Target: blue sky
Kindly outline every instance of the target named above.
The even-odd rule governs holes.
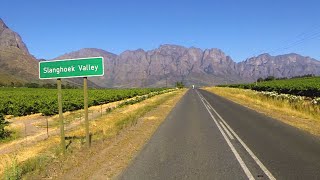
[[[215,1],[195,0],[191,1],[185,0],[126,0],[105,1],[101,0],[56,0],[52,1],[46,0],[34,0],[30,1],[20,0],[2,0],[0,8],[0,16],[10,28],[19,33],[33,55],[38,58],[50,59],[68,52],[88,47],[100,48],[118,54],[128,49],[132,50],[140,48],[147,50],[155,48],[162,44],[176,44],[188,47],[194,46],[202,49],[211,48],[219,48],[238,62],[265,52],[274,55],[294,52],[320,60],[320,2],[316,0],[307,1],[287,0],[225,0]]]

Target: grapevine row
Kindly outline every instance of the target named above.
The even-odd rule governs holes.
[[[57,90],[53,89],[25,88],[0,88],[0,114],[19,116],[21,116],[38,113],[42,113],[44,115],[53,115],[58,113]],[[140,89],[97,89],[89,90],[89,101],[88,105],[93,106],[126,99],[151,93],[152,92],[158,92],[164,90],[164,88],[150,88]],[[65,89],[62,91],[63,101],[63,112],[77,110],[83,108],[83,91],[80,89]]]
[[[306,78],[298,78],[294,79],[278,80],[268,81],[256,83],[242,84],[221,85],[221,86],[228,87],[237,88],[250,89],[258,91],[265,91],[281,93],[286,94],[290,94],[300,96],[310,97],[311,98],[320,97],[320,77],[310,77]]]

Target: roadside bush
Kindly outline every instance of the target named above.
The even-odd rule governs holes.
[[[184,85],[182,81],[180,82],[176,82],[176,87],[180,89],[184,88]]]
[[[3,115],[4,114],[0,113],[0,139],[2,139],[7,137],[11,134],[9,132],[5,130],[5,127],[9,125],[9,122],[5,120]]]
[[[22,178],[22,170],[18,165],[16,158],[14,160],[13,158],[12,164],[7,166],[6,167],[4,173],[4,179],[7,180],[17,180]]]
[[[316,105],[320,105],[320,96],[319,98],[315,98],[311,101],[312,103],[312,104]]]

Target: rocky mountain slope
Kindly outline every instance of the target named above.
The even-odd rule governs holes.
[[[270,75],[277,77],[290,77],[308,74],[312,74],[319,75],[320,73],[320,61],[318,61],[309,57],[305,57],[297,54],[291,53],[293,54],[282,55],[276,56],[272,56],[268,54],[263,54],[257,57],[250,58],[244,61],[237,64],[237,68],[240,76],[245,80],[249,81],[253,81],[260,77],[266,77]]]
[[[36,81],[36,77],[38,76],[38,61],[31,55],[30,55],[26,46],[19,35],[7,27],[5,23],[0,18],[0,83],[6,84],[15,83],[24,83],[30,81]]]
[[[170,86],[174,85],[176,81],[182,81],[187,85],[195,84],[198,85],[208,85],[245,82],[255,81],[259,77],[266,77],[270,75],[278,77],[288,77],[309,74],[313,74],[320,75],[320,61],[307,57],[296,54],[291,54],[276,56],[272,56],[268,54],[263,54],[257,57],[253,57],[241,62],[237,63],[222,51],[216,48],[203,50],[198,48],[192,47],[189,48],[181,46],[167,44],[155,49],[147,51],[140,49],[126,51],[118,55],[99,49],[91,48],[87,48],[65,54],[54,59],[64,59],[103,56],[105,61],[105,76],[99,77],[89,78],[91,86],[112,87],[149,87]],[[38,61],[29,53],[27,48],[19,35],[8,28],[0,18],[0,84],[35,82],[45,82],[38,79]],[[82,85],[82,79],[80,78],[70,79],[64,81]]]
[[[169,86],[178,81],[182,81],[188,85],[194,84],[199,85],[208,85],[245,82],[255,81],[259,77],[266,77],[270,75],[278,77],[289,77],[308,74],[313,74],[320,75],[320,62],[314,59],[296,54],[290,54],[278,56],[271,56],[268,54],[263,54],[257,57],[250,58],[242,62],[238,63],[234,62],[231,58],[218,49],[210,49],[202,50],[194,47],[188,48],[182,46],[172,45],[162,45],[158,48],[153,50],[147,51],[140,49],[132,51],[126,51],[117,56],[117,55],[98,49],[82,49],[59,57],[56,59],[96,56],[103,56],[106,62],[106,72],[104,77],[96,80],[93,82],[109,87],[130,87]]]
[[[242,80],[237,76],[236,67],[236,63],[232,61],[230,57],[226,56],[221,50],[213,49],[203,51],[197,48],[187,48],[175,45],[161,45],[158,49],[147,51],[140,49],[133,51],[125,51],[118,56],[103,50],[90,48],[82,49],[78,51],[66,54],[55,59],[73,58],[99,56],[103,56],[105,60],[106,72],[104,77],[96,80],[90,79],[93,81],[100,84],[102,83],[108,87],[141,87],[173,85],[176,81],[182,81],[188,84],[194,84],[205,85],[218,83],[223,80],[226,76],[233,81],[237,81]]]

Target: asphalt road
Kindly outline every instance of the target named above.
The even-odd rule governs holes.
[[[285,124],[213,94],[202,90],[196,90],[190,89],[176,106],[135,159],[117,179],[134,179],[138,180],[149,179],[269,179],[320,179],[320,139]]]

